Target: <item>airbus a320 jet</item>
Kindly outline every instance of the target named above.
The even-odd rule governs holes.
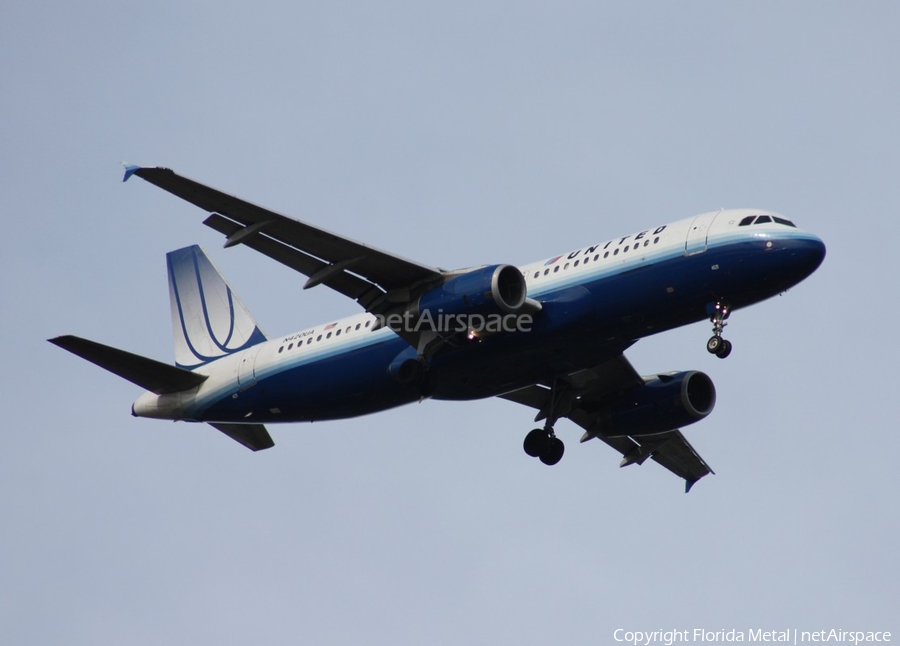
[[[521,266],[498,264],[449,271],[396,256],[252,204],[162,168],[128,166],[124,178],[139,177],[209,212],[204,224],[225,235],[225,248],[243,244],[307,276],[303,289],[324,285],[354,300],[363,312],[280,337],[268,338],[202,250],[195,245],[166,254],[176,365],[167,364],[74,336],[60,336],[49,341],[146,389],[131,407],[134,416],[207,423],[253,451],[274,446],[265,424],[331,420],[365,415],[423,399],[464,400],[498,397],[536,409],[535,421],[543,423],[524,437],[524,451],[549,466],[559,462],[565,449],[554,428],[565,417],[583,429],[582,442],[596,438],[622,454],[621,467],[653,460],[685,480],[685,492],[712,470],[678,430],[711,414],[717,398],[713,382],[705,373],[694,370],[640,376],[622,353],[639,339],[709,318],[713,327],[705,349],[720,359],[729,356],[733,345],[722,334],[732,312],[784,292],[813,273],[825,258],[824,242],[775,212],[756,209],[719,210],[642,230]]]

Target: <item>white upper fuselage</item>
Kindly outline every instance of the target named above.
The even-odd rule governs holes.
[[[708,250],[751,241],[768,241],[793,239],[819,240],[810,234],[801,231],[774,212],[754,209],[737,209],[710,212],[601,242],[519,267],[526,281],[529,297],[538,301],[570,287],[588,284],[596,285],[605,279],[620,276],[634,269],[652,267],[656,264],[700,255]],[[239,400],[259,382],[304,366],[316,365],[324,375],[328,362],[347,357],[363,349],[397,339],[395,333],[384,327],[376,329],[376,316],[363,313],[322,324],[262,343],[198,367],[195,371],[210,377],[194,390],[170,395],[145,394],[134,403],[134,415],[171,419],[206,419],[203,413],[217,402],[227,399]],[[297,421],[293,418],[279,419],[279,413],[283,407],[276,400],[267,403],[267,421]],[[257,409],[248,412],[246,422],[261,415]],[[664,307],[666,294],[659,292],[659,307]],[[718,265],[711,264],[708,271],[718,271]],[[644,335],[661,331],[651,327]]]

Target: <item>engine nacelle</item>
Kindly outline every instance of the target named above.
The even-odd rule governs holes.
[[[600,412],[600,432],[607,437],[651,435],[671,431],[696,422],[706,417],[713,410],[716,400],[716,392],[713,382],[705,373],[697,371],[688,371],[667,375],[660,375],[648,381],[643,385],[623,394],[612,404]]]
[[[382,315],[382,325],[400,334],[432,331],[441,336],[466,332],[472,338],[526,329],[523,325],[531,325],[528,317],[542,310],[542,303],[527,297],[527,285],[524,277],[516,267],[504,264],[483,267],[448,276],[442,283],[422,293],[412,300],[393,306]]]
[[[388,366],[388,372],[393,378],[398,383],[404,386],[409,386],[417,383],[421,380],[425,368],[413,347],[409,347],[399,353]]]
[[[514,314],[520,311],[526,303],[527,289],[525,278],[515,266],[502,264],[479,268],[451,278],[437,287],[425,293],[419,298],[416,309],[420,315],[428,311],[433,316],[437,316],[438,312],[457,314]]]

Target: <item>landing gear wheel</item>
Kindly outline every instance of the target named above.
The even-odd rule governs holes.
[[[731,352],[732,348],[732,344],[723,338],[722,335],[724,328],[727,324],[726,320],[730,314],[730,309],[728,305],[722,302],[717,302],[707,306],[708,310],[711,314],[710,320],[713,324],[713,335],[707,342],[707,351],[723,359],[727,357]]]
[[[731,342],[723,339],[722,338],[721,343],[715,352],[715,354],[718,358],[723,359],[729,356],[731,352],[733,347]]]
[[[538,428],[531,431],[526,435],[523,444],[524,451],[530,456],[539,458],[541,462],[547,465],[556,465],[563,456],[565,448],[563,442],[555,436],[553,425],[562,417],[567,415],[572,408],[576,396],[569,383],[554,377],[551,384],[548,400],[542,407],[542,414],[540,418],[545,420],[543,428]]]
[[[540,456],[549,443],[551,438],[549,433],[544,429],[537,428],[531,431],[527,434],[523,444],[524,451],[531,457],[536,457]]]
[[[558,438],[554,436],[549,438],[546,446],[539,456],[541,462],[549,466],[557,464],[563,456],[565,448],[563,442]]]

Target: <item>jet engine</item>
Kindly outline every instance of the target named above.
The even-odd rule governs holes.
[[[645,381],[643,385],[619,395],[616,400],[599,411],[599,432],[607,437],[652,435],[674,430],[701,420],[713,411],[716,400],[716,392],[713,382],[705,373],[697,371],[687,371],[677,373],[658,375]]]
[[[526,305],[527,289],[524,277],[518,269],[511,265],[501,264],[476,269],[450,278],[437,287],[423,294],[418,300],[416,307],[418,314],[423,315],[426,311],[436,317],[438,313],[459,314],[516,314]]]
[[[448,276],[441,284],[426,291],[413,300],[388,310],[383,316],[384,325],[399,333],[430,331],[438,334],[467,332],[471,335],[480,337],[495,333],[514,330],[521,316],[541,311],[542,305],[535,300],[527,298],[527,285],[521,272],[513,265],[492,265]]]

